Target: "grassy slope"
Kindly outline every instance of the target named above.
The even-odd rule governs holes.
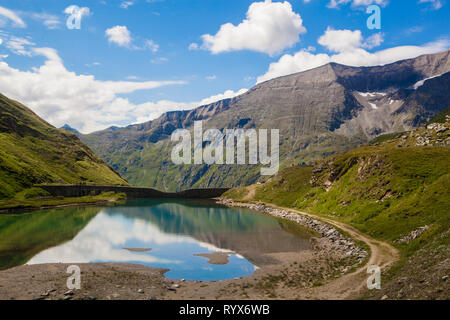
[[[416,141],[421,137],[427,137],[438,144],[448,138],[449,129],[439,134],[432,130],[421,128],[413,132],[388,138],[378,139],[374,144],[356,149],[325,160],[312,167],[292,167],[284,170],[270,181],[258,186],[250,198],[249,188],[234,188],[224,195],[236,200],[270,202],[282,206],[295,208],[322,216],[345,222],[378,239],[389,242],[400,250],[402,258],[399,264],[384,276],[383,290],[368,291],[363,297],[380,299],[385,294],[390,298],[403,298],[448,299],[449,282],[442,280],[450,274],[448,268],[450,232],[450,148],[442,146],[416,146]],[[406,243],[398,244],[394,241],[425,225],[431,226],[421,236]]]
[[[11,198],[17,193],[38,183],[65,183],[74,184],[79,182],[118,185],[128,185],[125,181],[99,158],[73,134],[66,131],[57,129],[47,123],[27,108],[19,103],[0,95],[0,198]]]
[[[449,116],[450,116],[450,106],[445,109],[439,114],[428,122],[429,123],[445,123],[446,121],[446,117]]]
[[[429,234],[449,228],[450,216],[448,210],[450,206],[450,149],[445,147],[422,147],[398,149],[391,146],[383,147],[363,147],[337,156],[327,163],[326,169],[319,173],[313,173],[312,167],[294,167],[286,169],[271,181],[258,188],[253,199],[270,202],[283,206],[296,208],[337,219],[353,225],[362,231],[376,238],[392,242],[397,239],[424,225],[433,225]],[[234,189],[226,195],[239,200],[246,193],[244,189]],[[421,241],[399,246],[404,252],[413,251],[419,246]],[[331,188],[327,191],[325,185],[336,175]],[[313,187],[310,182],[312,177],[317,181]]]
[[[447,136],[447,131],[437,136],[435,132],[422,128],[408,135],[368,146],[361,147],[325,160],[314,167],[292,167],[284,170],[270,181],[257,187],[252,200],[270,202],[283,206],[296,208],[320,215],[330,217],[350,224],[362,231],[378,239],[390,242],[399,248],[404,256],[408,256],[424,245],[435,235],[448,230],[450,226],[450,148],[442,146],[415,146],[416,136],[428,136],[436,140]],[[432,226],[421,237],[407,244],[395,244],[394,241],[425,225]],[[249,193],[245,188],[235,188],[225,195],[235,199],[243,199]]]
[[[66,198],[62,197],[40,196],[22,197],[23,192],[35,191],[37,189],[41,190],[42,193],[47,193],[43,190],[38,188],[30,188],[18,193],[13,199],[6,199],[0,200],[0,214],[3,212],[15,212],[23,210],[27,210],[28,211],[34,209],[72,205],[91,204],[107,202],[114,202],[120,200],[126,199],[126,194],[121,193],[107,192],[94,196],[72,197],[68,197]]]

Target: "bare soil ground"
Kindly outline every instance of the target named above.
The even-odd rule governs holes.
[[[0,299],[5,300],[17,299],[26,300],[33,299],[46,300],[79,299],[119,300],[126,299],[140,300],[159,299],[294,299],[311,298],[308,290],[325,282],[329,279],[340,276],[342,271],[342,266],[347,263],[343,257],[324,252],[311,250],[298,253],[283,253],[271,254],[271,261],[278,261],[279,263],[264,266],[248,277],[224,281],[208,282],[173,280],[165,279],[164,272],[168,270],[150,268],[139,265],[114,263],[106,264],[79,264],[81,271],[81,289],[69,291],[66,285],[66,281],[71,274],[65,273],[69,264],[57,264],[25,265],[6,270],[0,272]]]
[[[366,264],[358,269],[354,272],[345,275],[319,288],[314,288],[310,294],[316,299],[355,299],[359,297],[362,292],[366,290],[366,281],[368,277],[367,271],[367,267],[371,265],[376,265],[380,267],[382,271],[386,272],[393,264],[399,260],[400,255],[397,249],[387,243],[376,240],[364,234],[352,226],[330,219],[319,217],[315,215],[293,209],[285,208],[281,208],[287,210],[295,211],[300,214],[312,217],[335,226],[347,233],[355,240],[364,242],[370,249],[370,257]],[[278,208],[277,206],[271,205],[272,206]]]
[[[232,252],[229,253],[225,252],[214,252],[216,253],[196,254],[194,255],[196,256],[200,256],[208,259],[208,263],[218,265],[224,265],[228,264],[229,260],[229,254],[232,254]]]

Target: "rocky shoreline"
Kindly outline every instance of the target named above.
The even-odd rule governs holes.
[[[353,240],[342,235],[337,229],[332,226],[307,216],[301,215],[295,212],[271,207],[262,203],[248,203],[234,202],[233,200],[222,198],[218,198],[217,203],[232,207],[239,207],[246,208],[257,211],[279,218],[290,220],[300,224],[319,233],[323,237],[319,238],[312,238],[314,246],[323,250],[332,251],[335,253],[339,253],[344,256],[356,258],[360,265],[370,254],[364,249],[356,245]]]

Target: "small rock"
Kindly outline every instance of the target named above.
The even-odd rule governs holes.
[[[174,284],[173,283],[172,288],[178,288],[181,286],[178,284]]]
[[[448,279],[448,275],[446,275],[442,277],[442,281],[446,281]]]
[[[70,290],[66,292],[65,291],[64,296],[72,296],[73,295],[73,291]]]
[[[68,300],[72,299],[72,296],[71,295],[67,295],[65,296],[64,296],[62,300]]]
[[[153,296],[148,299],[151,301],[159,300],[155,297]]]
[[[142,289],[138,289],[137,292],[141,294],[145,293],[144,292],[144,290]]]
[[[383,295],[381,299],[382,300],[387,300],[388,298],[388,296],[387,295]]]
[[[88,300],[96,300],[96,297],[92,296],[88,296]]]

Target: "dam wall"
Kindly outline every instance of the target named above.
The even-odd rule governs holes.
[[[84,185],[37,185],[35,186],[45,190],[53,196],[73,197],[77,197],[98,195],[105,192],[125,193],[128,198],[157,198],[180,199],[209,199],[219,197],[231,188],[218,188],[196,189],[190,189],[178,192],[164,192],[151,188],[130,187],[120,186],[106,186]]]

